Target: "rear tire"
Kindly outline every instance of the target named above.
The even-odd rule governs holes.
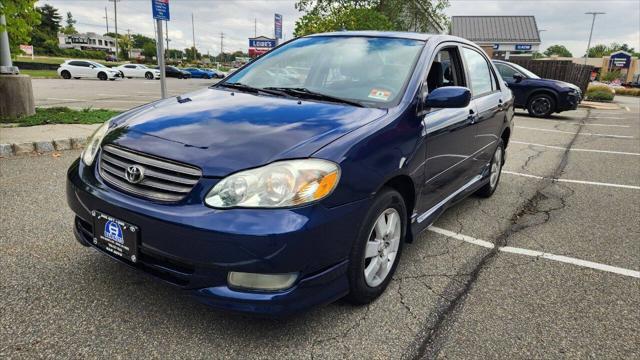
[[[64,79],[71,79],[71,75],[69,71],[65,70],[64,69],[61,73],[61,77]]]
[[[544,118],[549,117],[555,110],[555,101],[550,95],[544,94],[535,94],[530,98],[528,102],[527,109],[530,115],[535,117]]]
[[[103,81],[107,80],[108,78],[108,77],[105,72],[101,72],[99,73],[98,74],[98,79],[99,79]]]
[[[394,189],[384,188],[375,198],[360,229],[358,236],[355,240],[349,258],[349,267],[347,273],[351,292],[344,299],[354,304],[368,304],[377,298],[384,292],[392,278],[398,264],[404,243],[407,225],[407,211],[403,197]]]
[[[490,167],[489,182],[482,187],[476,191],[476,195],[480,197],[486,198],[491,197],[496,190],[498,186],[501,174],[502,167],[504,163],[504,144],[502,139],[500,139],[491,161]]]

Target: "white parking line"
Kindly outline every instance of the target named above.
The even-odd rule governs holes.
[[[625,106],[625,110],[628,112],[630,112],[630,108],[627,106]]]
[[[598,150],[592,149],[570,148],[555,146],[546,145],[534,143],[524,142],[513,140],[509,141],[510,144],[518,144],[536,146],[565,151],[565,150],[583,152],[605,153],[608,154],[625,155],[640,156],[640,153],[622,152],[616,151]]]
[[[640,190],[640,186],[619,184],[598,182],[580,180],[576,180],[556,178],[552,178],[534,175],[503,170],[502,173],[510,175],[540,179],[548,179],[556,182],[575,183],[580,184],[600,186],[611,187],[623,188],[636,190]]]
[[[535,120],[544,121],[544,122],[549,124],[551,123],[555,125],[558,124],[582,126],[592,126],[613,127],[617,127],[628,128],[632,126],[627,125],[608,124],[586,123],[564,122],[560,121],[556,122],[553,122],[553,123],[546,119],[532,118],[530,118],[526,120]]]
[[[143,103],[142,101],[128,100],[111,100],[89,99],[79,99],[59,98],[46,98],[45,100],[61,101],[80,102],[116,102],[129,103],[133,103],[138,104]]]
[[[623,138],[632,139],[635,137],[631,136],[617,135],[604,134],[592,133],[587,133],[581,132],[577,134],[579,135],[588,136],[598,136],[602,137],[619,138]],[[562,133],[571,134],[575,135],[576,133],[574,132],[557,130],[553,129],[534,128],[530,127],[516,126],[516,128],[521,129],[525,129],[537,131],[551,132]]]
[[[498,247],[498,251],[528,256],[550,260],[598,270],[636,278],[640,278],[640,271],[637,271],[589,261],[571,257],[522,248],[506,246],[504,247]],[[431,225],[428,229],[433,232],[452,238],[476,245],[491,249],[496,248],[494,244],[488,241],[457,233]]]

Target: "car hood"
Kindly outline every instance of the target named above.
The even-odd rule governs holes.
[[[259,166],[281,159],[308,157],[324,146],[347,133],[386,114],[386,110],[373,108],[361,108],[342,104],[302,101],[294,99],[250,94],[209,88],[182,96],[182,103],[175,97],[149,104],[129,111],[112,120],[112,128],[104,141],[145,153],[197,166],[202,169],[204,176],[224,176],[240,170]]]
[[[536,81],[542,84],[550,84],[557,88],[561,88],[570,89],[578,91],[580,91],[579,87],[573,84],[566,82],[558,80],[550,79],[536,79]]]

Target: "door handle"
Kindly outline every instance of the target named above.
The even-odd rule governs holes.
[[[498,109],[502,109],[503,107],[503,101],[500,99],[498,103]]]
[[[474,124],[477,120],[477,114],[473,111],[475,110],[470,109],[469,111],[469,115],[468,115],[467,119],[470,124]]]

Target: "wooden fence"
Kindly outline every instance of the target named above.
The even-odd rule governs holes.
[[[518,64],[531,71],[542,78],[558,80],[574,84],[582,90],[583,94],[585,93],[594,67],[587,65],[576,64],[569,60],[536,60],[511,57],[508,61]]]

